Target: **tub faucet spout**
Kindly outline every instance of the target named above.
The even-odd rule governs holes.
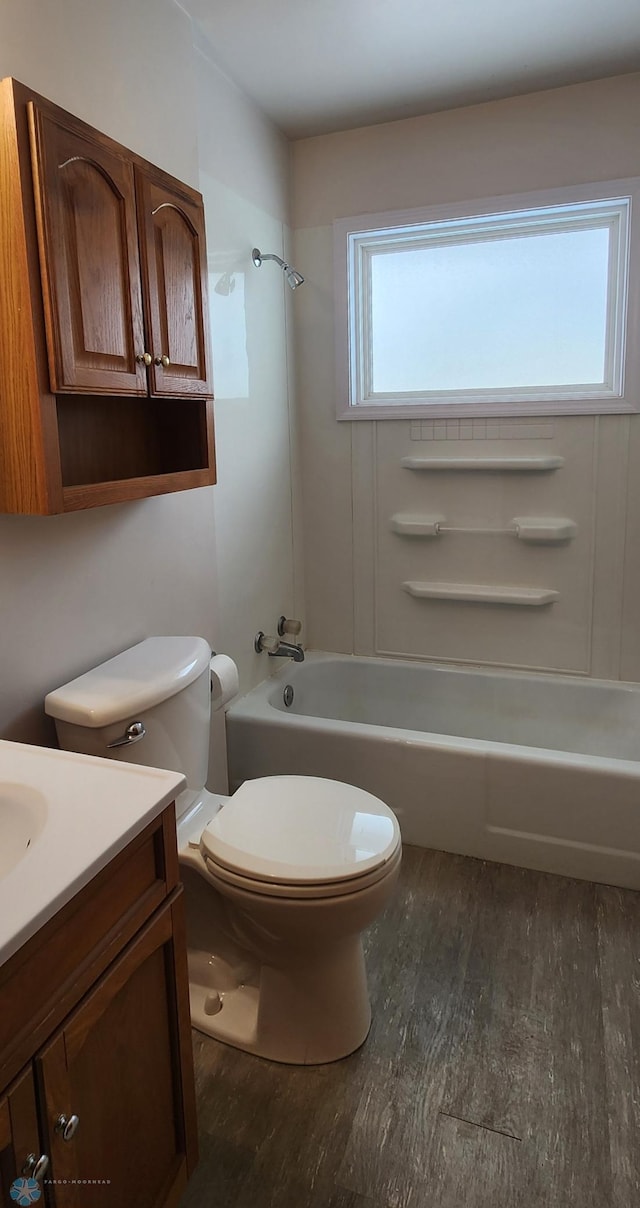
[[[290,657],[296,662],[300,662],[304,661],[305,654],[301,645],[287,642],[282,640],[279,636],[267,636],[260,630],[254,640],[254,648],[257,653],[268,652],[270,657]]]
[[[290,657],[296,662],[303,662],[305,656],[304,651],[300,645],[280,640],[277,650],[268,652],[270,657]]]

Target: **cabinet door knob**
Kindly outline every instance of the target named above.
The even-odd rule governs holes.
[[[27,1156],[21,1172],[24,1177],[34,1179],[38,1182],[42,1181],[49,1167],[49,1156],[43,1153],[39,1158],[34,1152]]]
[[[57,1119],[55,1123],[55,1131],[62,1136],[63,1141],[68,1142],[72,1140],[76,1132],[79,1125],[79,1117],[73,1114],[68,1117],[62,1113]]]
[[[146,367],[150,366],[152,362],[152,358],[150,353],[146,352],[137,354],[136,358],[136,362],[140,364],[144,364]]]
[[[167,369],[171,364],[170,359],[166,354],[162,354],[164,355],[155,357],[154,362],[156,366],[161,366]]]

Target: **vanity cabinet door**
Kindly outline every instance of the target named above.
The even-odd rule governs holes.
[[[195,1107],[190,1048],[188,989],[184,940],[183,898],[181,894],[160,911],[117,960],[35,1060],[51,1159],[51,1199],[56,1208],[121,1208],[161,1208],[175,1204],[195,1161]]]
[[[11,1199],[11,1186],[17,1178],[38,1174],[40,1182],[47,1172],[47,1164],[40,1149],[36,1109],[35,1090],[31,1065],[0,1098],[0,1208],[15,1208],[15,1201]]]
[[[136,169],[136,187],[146,318],[152,364],[149,373],[151,396],[192,397],[213,397],[208,339],[206,243],[203,206],[201,196],[156,169]]]
[[[70,392],[147,395],[146,368],[143,359],[145,350],[139,256],[136,223],[134,168],[124,151],[120,155],[114,143],[96,133],[94,137],[30,102],[29,113],[33,172],[51,390],[55,393]]]

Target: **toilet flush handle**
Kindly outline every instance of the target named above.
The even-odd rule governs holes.
[[[119,738],[107,744],[108,749],[116,748],[133,744],[141,740],[146,734],[146,730],[142,721],[133,721],[126,729],[123,735]]]

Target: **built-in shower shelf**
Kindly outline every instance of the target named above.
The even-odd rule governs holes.
[[[564,465],[564,458],[556,455],[530,455],[532,456],[456,457],[439,456],[435,457],[423,457],[409,456],[401,458],[401,467],[415,471],[451,471],[530,472],[544,472],[556,470]]]
[[[400,535],[415,538],[434,538],[451,533],[478,535],[509,535],[527,543],[540,544],[551,544],[569,541],[575,536],[577,529],[575,522],[568,518],[546,517],[514,517],[508,526],[498,527],[468,526],[449,525],[443,515],[418,515],[397,513],[391,517],[390,526],[392,531]]]
[[[508,586],[492,586],[480,584],[469,584],[423,581],[405,581],[402,585],[404,591],[416,599],[456,600],[465,602],[490,603],[531,607],[539,607],[553,603],[560,596],[556,590],[542,588],[531,588]]]
[[[438,537],[442,531],[442,527],[446,525],[446,518],[442,515],[417,515],[397,513],[391,517],[390,524],[391,530],[399,535],[420,538]]]

